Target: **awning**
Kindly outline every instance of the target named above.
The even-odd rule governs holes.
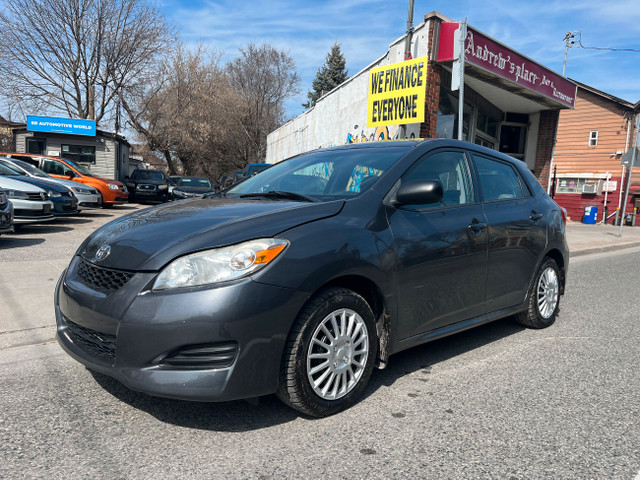
[[[538,110],[575,108],[577,85],[525,56],[509,48],[472,28],[467,27],[467,36],[465,42],[465,83],[504,111],[532,112]],[[441,26],[438,55],[438,61],[446,66],[454,60],[454,33],[459,27],[459,22],[443,22]]]

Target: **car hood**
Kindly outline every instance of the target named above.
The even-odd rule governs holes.
[[[296,226],[338,214],[344,205],[344,200],[319,203],[308,203],[289,201],[273,201],[240,199],[198,198],[144,209],[117,219],[103,226],[86,239],[79,249],[79,254],[86,259],[103,267],[136,271],[156,271],[175,258],[188,253],[233,244],[252,239],[276,236],[280,233]],[[105,244],[110,247],[102,249],[102,254],[109,249],[109,254],[98,261],[96,254]]]
[[[12,179],[20,181],[31,184],[46,190],[52,190],[56,192],[65,193],[69,193],[69,189],[55,181],[36,177],[24,176],[11,176]]]
[[[142,179],[129,179],[126,183],[133,184],[137,184],[158,185],[165,185],[168,183],[164,180],[160,180],[148,179],[150,180]]]
[[[205,193],[213,191],[213,186],[206,187],[198,186],[176,186],[175,185],[174,190],[182,191],[190,193]]]
[[[91,178],[99,180],[105,183],[111,183],[119,186],[120,187],[124,186],[124,183],[121,182],[116,180],[105,178],[92,176]]]

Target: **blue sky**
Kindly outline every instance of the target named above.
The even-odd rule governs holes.
[[[190,1],[162,0],[160,4],[166,14],[179,28],[180,39],[188,45],[194,46],[200,43],[222,52],[223,63],[236,57],[239,49],[250,43],[266,43],[286,51],[293,57],[302,80],[300,95],[287,104],[287,116],[292,117],[304,112],[302,106],[317,70],[323,64],[332,44],[338,41],[346,57],[349,74],[353,75],[385,53],[390,43],[403,35],[406,29],[408,0],[298,0],[194,0]],[[528,1],[508,0],[440,1],[415,0],[414,24],[420,24],[425,14],[435,10],[456,21],[466,18],[471,26],[557,72],[562,73],[565,45],[563,39],[566,32],[580,30],[583,46],[640,49],[640,1],[634,0]],[[619,52],[590,50],[573,47],[568,51],[567,76],[605,92],[634,103],[640,100],[640,52]]]

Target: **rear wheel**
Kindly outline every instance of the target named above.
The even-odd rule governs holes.
[[[352,405],[365,389],[371,375],[376,355],[377,343],[374,316],[367,302],[358,294],[348,289],[335,287],[324,290],[311,299],[300,313],[290,334],[283,361],[278,395],[285,403],[310,416],[321,417],[331,415]]]
[[[560,271],[555,261],[549,257],[545,257],[538,271],[532,286],[532,290],[529,295],[527,310],[516,315],[516,320],[521,324],[530,328],[536,328],[538,329],[548,327],[554,323],[559,310],[560,288]]]

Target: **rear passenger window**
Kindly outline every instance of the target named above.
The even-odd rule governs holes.
[[[510,165],[481,156],[474,154],[473,156],[478,172],[485,202],[486,201],[519,198],[523,197],[523,193],[519,177]]]

